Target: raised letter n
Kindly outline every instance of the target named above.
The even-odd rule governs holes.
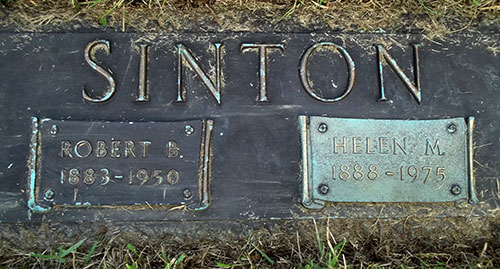
[[[182,44],[177,44],[178,64],[178,78],[177,83],[178,89],[178,93],[176,102],[186,102],[186,90],[182,86],[182,76],[183,72],[184,60],[187,62],[192,69],[201,79],[204,85],[205,85],[216,100],[218,104],[221,104],[221,58],[221,43],[215,43],[216,70],[215,85],[205,72],[203,70],[195,58],[186,46]]]
[[[383,69],[383,61],[386,62],[402,81],[419,105],[421,102],[420,76],[419,59],[419,50],[420,44],[413,44],[414,52],[414,69],[413,71],[415,79],[415,82],[412,82],[406,75],[396,61],[388,52],[382,45],[376,45],[378,54],[378,64],[380,84],[380,98],[376,101],[387,101],[385,94],[384,84]]]

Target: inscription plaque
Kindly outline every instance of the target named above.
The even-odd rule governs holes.
[[[207,207],[209,203],[208,187],[210,138],[213,125],[211,120],[204,121],[198,120],[175,122],[133,122],[69,121],[32,118],[33,131],[31,144],[32,152],[30,163],[29,201],[28,206],[34,211],[46,211],[55,206],[128,206],[185,205],[189,209],[202,209]]]
[[[463,118],[432,120],[389,120],[355,119],[299,116],[301,134],[303,163],[302,204],[308,208],[322,208],[326,201],[337,202],[447,202],[467,199],[472,202],[476,201],[470,162],[470,144],[474,119],[470,117],[468,126]]]
[[[272,33],[227,32],[215,33],[150,33],[116,32],[13,33],[6,29],[0,35],[0,132],[2,152],[0,156],[0,220],[4,223],[85,223],[91,221],[133,222],[184,221],[208,222],[316,218],[400,218],[431,213],[438,217],[465,216],[485,216],[498,209],[500,202],[500,133],[499,86],[500,55],[491,49],[500,36],[492,32],[458,35],[437,44],[416,33],[394,34],[338,34],[334,32]],[[440,140],[439,149],[446,155],[430,157],[410,151],[412,140],[406,140],[407,156],[399,149],[405,146],[401,137],[392,134],[398,126],[365,128],[365,123],[354,125],[352,137],[339,132],[336,139],[338,156],[325,157],[328,170],[322,171],[312,160],[326,148],[316,146],[309,159],[303,158],[298,119],[300,115],[364,119],[425,120],[475,117],[474,156],[470,156],[470,137],[459,124],[455,135],[461,139],[466,152],[451,156],[448,143],[451,133]],[[301,203],[302,164],[310,160],[310,183],[332,169],[337,158],[336,179],[346,184],[321,186],[326,195],[319,194],[317,184],[310,193],[315,205],[335,200],[321,211],[305,210]],[[202,143],[207,140],[193,121],[194,134],[178,138],[167,135],[168,130],[184,130],[185,124],[174,127],[171,122],[186,123],[196,120],[214,119],[216,127],[212,133],[210,166],[200,163]],[[211,172],[210,209],[200,212],[169,209],[200,205],[199,182],[202,173]],[[189,151],[192,161],[182,166],[180,157],[169,158],[166,151],[169,140],[175,141],[185,161]],[[473,192],[467,193],[474,185],[480,202],[471,206],[455,206],[454,202],[428,203],[437,200],[474,200]],[[327,122],[326,133],[318,133],[318,126],[308,125],[311,138],[330,137],[338,129]],[[396,138],[396,155],[366,152],[366,137],[370,137],[370,151],[381,142],[383,152],[393,147]],[[404,184],[381,185],[381,180],[397,179],[403,165]],[[378,177],[372,181],[368,177],[371,156],[376,160]],[[404,129],[410,138],[430,128],[426,125]],[[363,180],[357,182],[353,177],[355,161],[362,165]],[[172,168],[179,173],[179,181],[171,186],[166,177]],[[440,178],[443,173],[446,177],[439,194],[430,183]],[[438,154],[434,139],[443,134],[437,129],[432,134],[430,147]],[[182,186],[188,188],[194,197],[185,201]],[[39,117],[38,125],[32,135],[32,117]],[[101,186],[102,176],[107,174],[109,169],[110,182]],[[341,180],[341,168],[349,172],[349,180]],[[474,170],[475,184],[463,186],[470,177]],[[52,126],[45,118],[55,119],[54,136],[50,133]],[[453,188],[459,195],[450,195],[452,185],[458,182],[460,188]],[[383,127],[388,134],[371,133]],[[379,161],[391,162],[391,167],[382,167]],[[343,135],[347,140],[346,151],[343,155]],[[419,177],[411,184],[419,164]],[[440,159],[449,161],[442,170]],[[32,212],[53,209],[41,215]],[[165,180],[155,187],[158,176]],[[144,127],[131,130],[142,121]],[[341,158],[352,156],[353,163]],[[142,155],[145,146],[148,151],[145,159]],[[128,184],[131,169],[133,185]],[[384,175],[387,170],[394,172],[393,176]],[[172,157],[177,146],[172,143]],[[105,124],[103,131],[94,128]],[[429,171],[429,179],[421,185]],[[390,121],[397,125],[405,121]]]

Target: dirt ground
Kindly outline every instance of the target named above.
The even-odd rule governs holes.
[[[138,268],[157,268],[175,264],[183,257],[176,268],[231,268],[235,267],[252,268],[378,268],[382,267],[399,268],[498,268],[500,264],[500,214],[489,218],[425,218],[412,216],[402,219],[368,219],[348,220],[344,219],[288,221],[266,221],[251,223],[230,223],[185,224],[181,232],[165,225],[146,223],[136,225],[80,224],[77,229],[66,224],[33,227],[3,226],[3,238],[0,248],[0,265],[15,268],[84,268],[113,268],[131,266]],[[80,246],[61,261],[60,254],[81,240],[85,240]]]
[[[336,219],[288,221],[260,221],[253,223],[186,223],[181,232],[168,224],[140,223],[136,225],[103,223],[36,225],[1,224],[0,268],[207,268],[327,268],[331,267],[450,268],[500,268],[500,212],[492,212],[490,217],[431,218],[412,216],[402,219]],[[0,32],[21,31],[49,32],[70,31],[130,31],[134,32],[189,31],[215,32],[226,31],[261,32],[288,32],[321,31],[393,33],[410,32],[422,33],[430,39],[445,39],[452,34],[462,32],[498,32],[500,24],[500,0],[410,0],[361,0],[351,1],[329,0],[262,0],[178,0],[174,1],[148,0],[137,1],[109,0],[78,1],[74,0],[0,0]]]

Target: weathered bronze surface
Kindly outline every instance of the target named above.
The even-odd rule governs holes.
[[[118,33],[106,32],[70,33],[14,33],[2,32],[0,39],[0,221],[12,223],[34,222],[155,221],[211,221],[269,219],[405,217],[411,215],[456,216],[476,216],[488,214],[500,206],[500,139],[499,111],[500,60],[494,49],[498,47],[499,34],[458,35],[437,44],[418,34],[272,33]],[[348,130],[351,155],[344,155],[351,180],[341,180],[339,166],[335,167],[338,182],[346,183],[342,201],[375,201],[331,203],[321,210],[308,210],[302,202],[303,162],[299,119],[300,115],[340,118],[410,120],[423,123],[428,120],[458,121],[455,135],[448,134],[442,128],[431,134],[431,150],[438,154],[434,139],[442,137],[439,145],[446,157],[434,156],[427,164],[425,155],[401,155],[402,138],[398,137],[397,154],[386,160],[386,154],[376,154],[378,178],[374,180],[367,179],[371,162],[362,154],[354,154],[352,139],[356,137],[356,153],[369,135],[360,133],[360,126]],[[450,136],[460,138],[466,151],[451,156],[446,144]],[[167,144],[171,139],[176,142],[185,159],[165,157]],[[166,176],[172,168],[179,172],[179,182],[172,184],[163,182],[155,187],[159,175]],[[376,136],[375,142],[394,146],[392,126]],[[190,123],[196,132],[191,136],[170,137],[169,130],[184,131],[185,123]],[[339,189],[329,185],[321,187],[325,201],[332,200]],[[363,165],[363,180],[353,179],[355,161]],[[141,158],[144,141],[151,141],[149,149],[162,151]],[[414,201],[474,201],[473,193],[477,193],[478,203],[433,202],[429,203],[408,203]],[[379,183],[390,178],[400,183],[379,187]],[[408,138],[422,136],[414,129],[407,129]],[[181,210],[183,204],[206,210],[193,211]],[[443,174],[447,176],[441,189],[435,182]],[[81,176],[76,184],[74,174],[70,184],[69,177],[72,169]],[[327,124],[324,136],[339,131]],[[105,157],[97,157],[99,145],[107,150]],[[185,200],[184,195],[189,196],[181,187],[190,188],[193,198]],[[200,120],[205,123],[207,132],[199,133]],[[389,186],[397,193],[399,197],[389,196]],[[405,178],[397,180],[402,165]],[[134,184],[127,184],[131,169]],[[406,151],[415,145],[408,139]],[[346,134],[338,133],[340,144]],[[111,177],[105,185],[107,169]],[[370,192],[370,188],[380,188],[379,192]],[[394,176],[384,174],[391,168]],[[86,157],[90,145],[94,151]],[[432,177],[424,183],[427,172]],[[411,182],[418,170],[419,178]],[[319,126],[310,127],[314,133]],[[372,194],[386,192],[387,196]]]
[[[213,125],[211,121],[153,122],[114,122],[92,121],[69,121],[32,118],[33,128],[30,186],[30,198],[27,205],[35,212],[46,211],[55,206],[79,206],[186,205],[188,209],[199,209],[208,205],[207,175],[202,172],[208,170],[208,154],[210,139],[209,134]]]
[[[302,203],[309,208],[322,208],[325,201],[342,202],[444,202],[470,199],[472,201],[476,199],[474,194],[469,197],[470,180],[468,170],[468,151],[467,126],[463,118],[457,118],[437,120],[392,120],[356,119],[300,116],[303,163],[303,176]]]

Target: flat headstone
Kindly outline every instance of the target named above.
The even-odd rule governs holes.
[[[220,220],[293,219],[315,217],[401,217],[413,214],[447,216],[485,215],[500,204],[498,181],[500,170],[499,110],[500,62],[487,40],[498,40],[498,34],[456,35],[440,44],[429,41],[419,34],[400,34],[396,35],[308,33],[287,34],[241,33],[140,34],[134,33],[1,33],[0,39],[0,135],[2,140],[0,159],[0,220],[5,223],[56,222],[191,220],[208,221]],[[339,178],[326,189],[314,188],[315,199],[323,192],[328,193],[321,208],[313,209],[304,203],[304,163],[308,160],[319,160],[309,168],[323,184],[345,170],[354,180],[355,165],[362,165],[365,182],[332,190],[345,179]],[[391,182],[373,189],[366,182],[371,165],[384,164],[383,179],[389,180],[391,172],[413,183],[399,188]],[[325,142],[314,141],[311,159],[303,152],[308,146],[300,122],[311,123],[311,136],[319,140],[316,118],[328,123]],[[390,137],[392,153],[403,144],[404,136],[408,139],[408,151],[416,139],[424,148],[422,154],[384,154],[384,146]],[[377,138],[379,155],[368,158],[351,147],[357,147],[372,136]],[[349,137],[349,152],[335,160],[334,150],[345,150],[331,145]],[[430,182],[442,180],[444,184],[422,185],[429,171]],[[358,119],[353,126],[341,122],[346,119]],[[426,148],[437,155],[425,158]],[[379,125],[369,120],[385,120]]]

